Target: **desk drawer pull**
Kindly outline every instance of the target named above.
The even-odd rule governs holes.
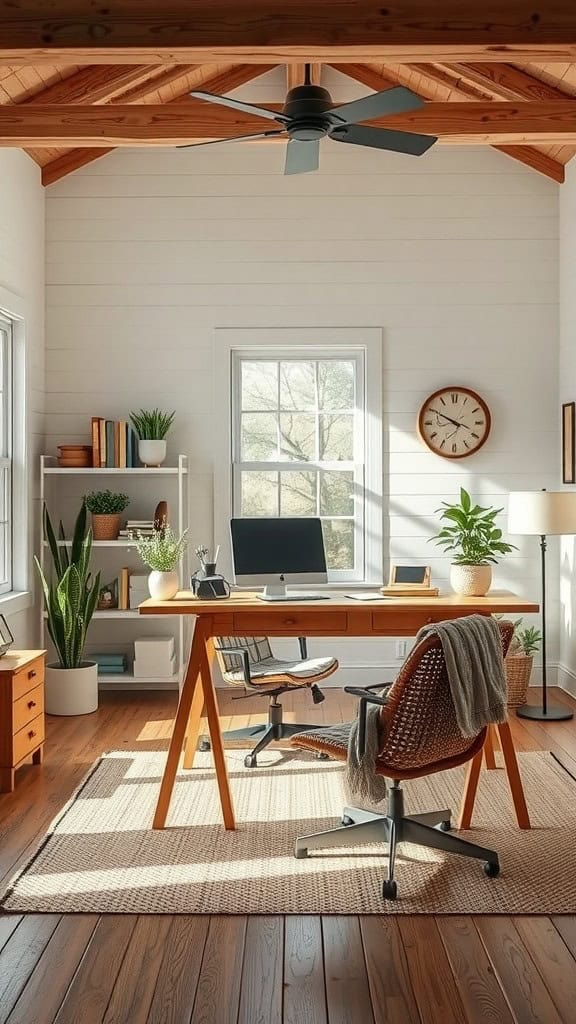
[[[36,677],[36,671],[34,670],[30,670],[28,673],[28,679],[32,679]]]
[[[36,735],[36,732],[34,730],[30,730],[28,733],[28,738],[31,739]]]
[[[29,702],[28,700],[27,706],[30,710],[31,709],[37,706],[35,701],[34,700],[30,700]]]
[[[296,620],[292,618],[287,618],[283,620],[285,625],[290,625],[288,626],[294,625],[296,624]]]

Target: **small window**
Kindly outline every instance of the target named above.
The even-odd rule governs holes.
[[[349,351],[337,350],[306,354],[279,353],[269,354],[263,349],[255,352],[233,351],[232,374],[233,515],[246,517],[319,516],[322,520],[329,577],[334,580],[362,580],[365,576],[364,526],[365,518],[365,419],[364,354],[361,350]]]
[[[12,509],[12,328],[10,322],[0,318],[0,595],[12,591],[13,532]]]

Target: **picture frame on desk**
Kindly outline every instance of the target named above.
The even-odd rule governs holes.
[[[576,422],[576,402],[567,402],[562,404],[562,480],[564,484],[576,484],[576,442],[575,444],[576,432],[575,428]]]
[[[410,597],[434,597],[438,595],[438,588],[431,586],[431,571],[430,566],[418,565],[391,565],[388,585],[381,588],[381,593],[385,596]]]

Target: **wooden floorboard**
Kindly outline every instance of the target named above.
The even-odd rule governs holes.
[[[0,915],[0,1024],[388,1024],[572,1024],[576,1018],[576,916],[502,917],[489,916],[249,917],[90,915]],[[6,879],[34,847],[96,759],[105,749],[166,750],[177,699],[173,693],[106,693],[96,714],[76,719],[48,719],[45,765],[20,769],[15,793],[0,796],[0,879]],[[549,749],[576,775],[576,722],[544,723],[511,717],[514,741],[519,751]],[[321,723],[350,719],[355,713],[355,699],[327,686],[325,703],[316,707],[301,693],[285,700],[288,719]],[[219,701],[227,729],[261,719],[263,707],[254,701],[236,703],[223,691]],[[570,695],[551,689],[550,701],[576,707]],[[537,691],[528,698],[537,703]]]

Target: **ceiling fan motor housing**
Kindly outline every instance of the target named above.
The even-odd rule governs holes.
[[[333,101],[327,90],[319,86],[307,84],[295,87],[288,92],[283,110],[283,114],[290,119],[290,123],[286,127],[291,139],[299,141],[312,141],[324,137],[328,132],[333,122],[327,113],[333,106]]]

